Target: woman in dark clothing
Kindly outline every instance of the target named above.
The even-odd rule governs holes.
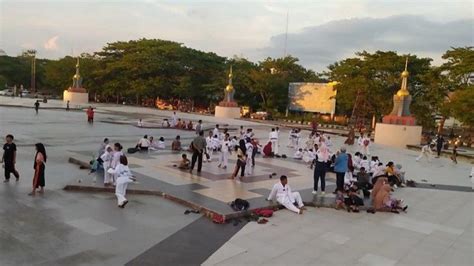
[[[44,145],[41,143],[37,143],[36,145],[35,143],[36,151],[37,151],[35,156],[34,165],[34,174],[32,192],[28,194],[31,196],[35,196],[36,190],[38,188],[40,188],[39,194],[44,192],[45,180],[45,165],[47,158],[47,157]]]
[[[238,173],[239,169],[241,170],[241,176],[240,174],[241,180],[244,176],[245,170],[247,157],[246,156],[247,151],[246,147],[245,142],[242,138],[239,142],[239,146],[236,147],[237,155],[237,159],[236,166],[231,178],[229,179],[235,179]]]

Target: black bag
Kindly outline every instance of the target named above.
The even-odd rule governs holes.
[[[236,198],[230,205],[233,210],[236,211],[240,211],[247,210],[249,207],[249,202],[245,200],[238,198]]]
[[[139,149],[135,147],[131,148],[129,148],[127,149],[127,153],[131,154],[136,153]]]

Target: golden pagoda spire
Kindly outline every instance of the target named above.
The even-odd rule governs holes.
[[[407,70],[408,61],[408,57],[407,56],[405,64],[405,68],[403,72],[401,73],[402,81],[400,90],[398,90],[397,95],[398,96],[402,97],[404,96],[408,96],[409,94],[409,92],[407,88],[407,79],[409,75],[409,73]]]
[[[233,91],[232,78],[233,78],[232,69],[232,64],[230,67],[230,71],[228,76],[229,78],[228,85],[226,87],[226,91],[230,92]]]

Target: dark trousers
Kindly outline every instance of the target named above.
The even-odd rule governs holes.
[[[342,172],[336,172],[336,181],[337,189],[338,189],[342,191],[343,191],[344,187],[344,178],[345,174],[344,172],[340,173]]]
[[[235,169],[233,176],[236,177],[239,171],[240,168],[241,172],[240,176],[243,177],[244,177],[244,175],[246,163],[242,161],[239,159],[238,158]]]
[[[5,180],[9,180],[10,178],[10,174],[13,173],[13,174],[17,179],[19,178],[19,174],[17,170],[15,168],[14,164],[9,162],[5,162],[4,168]]]
[[[198,172],[201,172],[202,166],[203,153],[195,150],[196,151],[193,151],[191,166],[191,168],[189,169],[193,170],[195,165],[197,159],[198,164],[197,169]]]
[[[254,147],[253,151],[252,152],[252,158],[251,156],[252,162],[252,166],[255,166],[255,157],[257,153],[257,147]]]
[[[313,178],[314,180],[314,185],[313,190],[317,192],[318,188],[319,179],[321,179],[321,191],[325,191],[325,181],[326,167],[326,163],[316,161],[315,166]]]
[[[441,153],[442,149],[442,146],[437,146],[437,156],[439,157]]]

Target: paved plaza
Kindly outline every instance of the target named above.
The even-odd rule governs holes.
[[[275,158],[271,159],[258,157],[252,175],[239,182],[229,180],[235,159],[231,156],[228,170],[217,168],[217,154],[212,163],[204,163],[201,175],[181,171],[174,167],[181,155],[168,149],[176,134],[181,136],[183,147],[187,147],[195,135],[193,131],[157,128],[163,118],[170,118],[171,112],[136,107],[98,104],[94,125],[87,124],[84,111],[65,111],[61,102],[51,100],[36,116],[33,109],[18,106],[32,106],[32,100],[0,97],[0,135],[13,134],[19,150],[17,167],[21,175],[21,181],[0,185],[0,225],[0,265],[198,265],[256,265],[260,264],[289,265],[469,265],[473,263],[472,183],[469,175],[472,163],[462,159],[456,166],[447,158],[416,162],[417,151],[372,145],[371,153],[380,157],[383,162],[393,161],[403,165],[407,178],[419,182],[419,187],[397,189],[395,195],[404,199],[409,206],[408,213],[398,214],[382,213],[370,214],[363,212],[355,214],[328,208],[309,208],[304,215],[296,215],[286,210],[277,211],[267,224],[262,225],[242,219],[240,224],[215,225],[201,214],[182,214],[191,206],[229,216],[233,212],[227,203],[238,197],[248,200],[252,208],[268,206],[268,202],[264,200],[280,174],[286,174],[293,189],[301,192],[305,202],[334,202],[333,196],[327,193],[325,197],[311,195],[313,170],[299,160]],[[88,171],[68,162],[70,157],[87,163],[94,156],[103,138],[108,137],[112,142],[120,142],[126,148],[131,147],[145,134],[165,138],[168,150],[128,155],[131,168],[139,180],[128,189],[140,191],[156,191],[170,195],[179,200],[151,195],[129,194],[130,202],[125,209],[117,208],[114,194],[106,191],[87,192],[63,190],[66,186],[101,187],[100,175],[88,175]],[[217,123],[230,129],[231,135],[237,135],[238,126],[252,127],[260,140],[266,140],[272,125],[241,120],[222,119],[186,113],[177,114],[186,121],[202,119],[206,129],[211,129]],[[45,196],[27,197],[31,184],[35,142],[45,143],[48,155]],[[282,128],[280,149],[290,157],[293,152],[287,148],[289,128]],[[332,190],[336,176],[328,173],[327,192]],[[334,148],[342,146],[344,138],[333,135]],[[139,128],[135,125],[140,117],[148,128]],[[355,152],[357,147],[349,147],[349,152]],[[272,179],[268,178],[271,173],[278,174]]]

